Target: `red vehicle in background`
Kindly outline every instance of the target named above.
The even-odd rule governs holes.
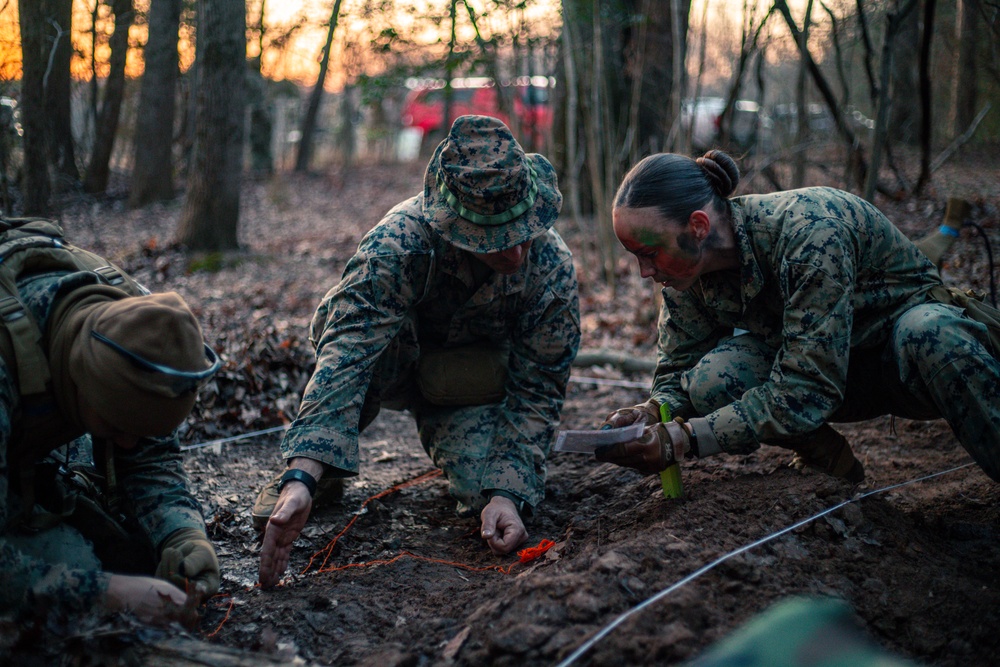
[[[482,77],[458,79],[452,80],[452,93],[451,122],[459,116],[469,114],[487,115],[499,118],[511,128],[517,138],[528,151],[537,151],[543,147],[550,133],[552,125],[552,111],[548,96],[553,82],[549,77],[520,77],[505,89],[513,96],[513,110],[516,122],[500,110],[497,87],[491,79]],[[403,127],[420,128],[425,137],[442,130],[444,109],[444,82],[440,80],[407,82],[410,89],[403,106],[401,117]]]

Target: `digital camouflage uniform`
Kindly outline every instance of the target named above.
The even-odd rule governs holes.
[[[512,275],[477,271],[478,259],[449,243],[427,225],[422,212],[422,194],[397,205],[363,238],[340,283],[325,296],[311,323],[311,338],[317,350],[317,368],[305,391],[298,415],[281,444],[284,457],[305,456],[333,467],[329,474],[347,476],[359,473],[358,434],[377,413],[380,402],[413,411],[424,447],[446,475],[461,510],[480,509],[493,489],[535,506],[544,498],[545,462],[560,413],[572,364],[580,339],[576,277],[568,248],[553,229],[535,238],[523,267]],[[429,350],[465,347],[496,351],[507,358],[503,400],[486,405],[444,406],[429,404],[415,385],[417,359]]]
[[[668,404],[673,414],[695,419],[695,431],[709,426],[722,451],[740,455],[754,450],[762,443],[788,446],[829,422],[857,421],[887,414],[916,419],[946,418],[964,447],[993,479],[1000,479],[1000,366],[994,357],[985,326],[963,315],[962,308],[935,302],[928,293],[942,284],[935,266],[874,206],[848,193],[828,188],[806,189],[731,199],[731,211],[740,269],[706,274],[686,292],[665,288],[659,326],[659,354],[651,398]],[[734,328],[748,332],[734,337]]]
[[[66,421],[53,402],[30,406],[32,425],[45,424],[44,435],[35,427],[25,431],[25,409],[14,378],[0,358],[0,609],[7,613],[19,614],[49,612],[58,615],[86,611],[101,599],[109,579],[108,567],[94,555],[108,548],[106,527],[71,515],[72,507],[82,508],[82,500],[74,497],[70,485],[52,483],[55,464],[64,468],[89,467],[96,453],[96,472],[105,475],[105,442],[94,442]],[[175,530],[191,527],[205,530],[199,503],[189,494],[176,436],[145,440],[129,452],[116,448],[113,455],[118,494],[107,500],[120,500],[119,510],[125,517],[120,524],[123,531],[131,529],[148,541],[147,554],[137,552],[110,554],[125,562],[132,558],[152,573],[154,544],[157,548]],[[76,288],[97,283],[99,278],[92,272],[64,272],[19,278],[19,295],[45,334],[55,301]],[[32,468],[38,503],[32,508],[25,507],[21,483],[24,457],[29,454],[40,464]],[[65,521],[36,532],[25,525],[46,526],[65,513]],[[47,451],[73,440],[72,444],[46,457]]]

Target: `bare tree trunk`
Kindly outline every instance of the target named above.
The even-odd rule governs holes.
[[[757,53],[760,34],[773,12],[769,10],[762,18],[758,24],[755,19],[756,9],[756,4],[745,0],[743,6],[740,54],[728,89],[724,108],[720,115],[720,130],[718,140],[720,145],[726,146],[734,136],[732,132],[737,100],[741,98],[742,83],[745,76],[748,64],[753,56]],[[740,145],[741,149],[747,147]]]
[[[801,187],[805,184],[806,168],[808,157],[806,148],[810,132],[810,123],[807,94],[808,68],[804,60],[800,59],[800,63],[796,88],[796,117],[797,121],[795,145],[803,150],[798,158],[793,162],[792,187],[796,188]],[[808,0],[804,14],[802,30],[799,37],[801,42],[799,46],[800,52],[808,52],[808,42],[813,4],[813,0]]]
[[[707,45],[707,23],[709,0],[705,0],[701,20],[701,29],[698,58],[698,66],[696,70],[695,84],[692,96],[692,104],[696,104],[701,94],[706,57]],[[674,142],[676,146],[676,151],[685,154],[690,152],[692,144],[692,136],[695,119],[695,107],[692,106],[692,112],[689,116],[689,121],[683,128],[679,118],[676,124],[680,129],[680,141]]]
[[[100,0],[93,2],[93,7],[90,15],[91,23],[91,28],[89,34],[91,42],[91,57],[89,62],[90,68],[90,91],[89,106],[88,110],[89,114],[88,120],[91,127],[96,127],[99,106],[100,90],[97,62],[97,60],[94,56],[97,52],[99,47],[98,36],[98,21],[101,4]]]
[[[51,45],[46,38],[47,24],[46,6],[40,2],[27,2],[19,7],[19,22],[23,63],[21,99],[24,155],[23,180],[23,213],[27,215],[45,215],[49,213],[49,201],[51,193],[51,183],[48,170],[48,154],[44,83]]]
[[[824,2],[820,0],[820,5],[826,13],[830,22],[831,30],[831,39],[834,51],[841,96],[839,102],[839,108],[846,108],[850,99],[850,84],[845,67],[845,55],[841,36],[842,32],[841,23],[832,9]],[[850,170],[850,161],[845,161],[843,179],[843,183],[849,183],[853,181]],[[864,41],[867,47],[866,37],[867,39],[866,24],[862,15],[859,20]],[[866,64],[870,67],[871,50],[865,50]],[[806,146],[801,147],[806,151]]]
[[[449,11],[450,32],[447,56],[445,64],[445,84],[443,94],[442,121],[436,136],[431,136],[431,143],[435,144],[449,134],[452,121],[452,114],[454,94],[453,83],[455,64],[454,54],[457,41],[457,0],[451,0]]]
[[[678,121],[681,116],[683,98],[687,85],[687,72],[686,67],[688,18],[690,10],[690,0],[670,0],[673,59],[673,78],[674,84],[671,89],[669,112],[667,116],[668,126],[664,128],[665,139],[659,150],[663,151],[670,150],[675,142],[675,135],[674,128],[678,127]]]
[[[818,91],[826,104],[832,116],[848,152],[848,159],[858,177],[859,181],[863,183],[868,170],[859,141],[840,110],[834,94],[828,82],[809,52],[800,49],[800,54],[808,67]],[[782,0],[774,0],[774,6],[782,15],[797,45],[799,43],[799,30],[792,17],[786,1]]]
[[[914,192],[919,195],[930,179],[930,165],[932,145],[932,94],[930,74],[930,62],[936,0],[924,0],[924,16],[920,49],[919,69],[921,112],[920,125],[921,169]]]
[[[202,63],[197,90],[198,103],[195,124],[195,138],[185,200],[177,232],[177,240],[194,250],[217,251],[237,248],[244,131],[244,98],[246,74],[245,51],[245,12],[243,3],[235,3],[230,0],[203,0],[199,40],[199,59]]]
[[[609,128],[612,120],[606,115],[603,101],[609,96],[603,86],[604,77],[603,68],[604,52],[600,13],[595,7],[592,20],[593,40],[591,96],[587,116],[587,127],[585,131],[587,138],[588,171],[590,175],[595,218],[597,247],[604,279],[613,291],[615,286],[614,273],[614,247],[608,232],[611,227],[607,211],[609,204],[603,176],[606,172],[608,161],[605,157],[606,153],[612,151],[613,147],[608,140]]]
[[[495,42],[492,46],[482,37],[478,23],[478,18],[474,9],[467,0],[462,0],[470,19],[475,35],[476,42],[486,62],[486,68],[496,87],[498,109],[510,120],[510,128],[516,138],[522,136],[519,120],[514,112],[513,95],[501,83],[502,78],[499,68],[499,59]],[[452,62],[455,36],[455,16],[452,21],[451,41],[449,43],[449,62]],[[518,60],[517,56],[520,46],[516,32],[513,38],[514,62]],[[444,121],[445,131],[450,130],[450,123]],[[527,149],[532,142],[523,142]],[[523,21],[523,10],[519,9],[520,14]],[[448,72],[449,82],[452,74]],[[513,94],[517,94],[515,88]]]
[[[863,62],[867,79],[869,84],[870,100],[874,108],[877,104],[878,94],[878,86],[873,67],[875,59],[874,47],[868,26],[867,16],[863,4],[863,0],[856,0],[857,10],[857,18],[864,48],[864,53]]]
[[[342,94],[340,110],[341,124],[338,134],[338,143],[342,158],[343,173],[348,174],[356,156],[357,148],[355,138],[356,129],[355,124],[355,104],[354,97],[356,88],[352,85],[345,85]]]
[[[110,161],[117,132],[124,91],[126,57],[128,49],[128,31],[134,19],[132,0],[114,0],[112,7],[115,18],[115,29],[110,41],[111,51],[108,76],[105,83],[103,99],[97,121],[95,139],[84,183],[84,191],[91,193],[104,192],[107,188],[110,172]]]
[[[662,101],[668,99],[674,84],[672,13],[668,4],[652,0],[565,0],[564,14],[573,45],[573,71],[579,76],[580,106],[579,126],[585,147],[588,193],[595,222],[593,247],[599,255],[605,281],[613,290],[620,244],[614,236],[611,223],[611,204],[621,177],[637,158],[660,149],[666,142],[669,106]]]
[[[562,8],[563,16],[562,47],[564,64],[566,96],[565,109],[565,161],[564,172],[566,176],[566,182],[561,189],[566,193],[572,218],[582,233],[582,209],[580,191],[580,173],[585,154],[578,153],[577,149],[579,142],[577,121],[579,117],[578,83],[575,54],[578,50],[575,23],[567,17],[565,3]],[[581,245],[584,264],[589,266],[589,249],[585,243]]]
[[[918,70],[919,16],[916,11],[907,11],[904,15],[903,0],[896,0],[888,5],[897,9],[896,15],[901,17],[898,21],[894,37],[896,44],[906,46],[893,49],[891,74],[888,82],[883,81],[883,85],[890,85],[891,108],[889,117],[888,134],[890,140],[913,145],[917,136],[919,101],[918,93],[919,85],[917,74]]]
[[[326,76],[328,72],[333,40],[338,21],[342,0],[336,0],[332,12],[328,31],[320,62],[320,69],[316,84],[312,90],[300,128],[300,137],[295,168],[295,172],[304,172],[308,171],[312,156],[313,142]]]
[[[152,0],[149,13],[149,35],[145,51],[145,71],[142,79],[134,144],[135,153],[129,206],[140,207],[153,201],[171,199],[174,195],[173,171],[174,165],[172,150],[178,74],[178,32],[182,0]]]
[[[639,21],[638,26],[633,28],[630,38],[631,46],[625,48],[632,54],[628,59],[628,66],[631,82],[629,93],[630,98],[628,110],[627,125],[627,136],[631,139],[627,142],[629,160],[631,164],[638,162],[645,153],[641,153],[644,149],[636,139],[636,135],[640,134],[640,113],[642,109],[642,89],[643,79],[647,72],[648,62],[655,58],[647,58],[648,47],[650,0],[640,0],[641,5],[638,9],[638,15],[644,19]],[[665,123],[661,122],[656,125],[657,131],[663,127]]]
[[[261,71],[262,58],[265,50],[265,37],[266,31],[265,16],[266,0],[261,0],[258,19],[256,25],[258,53],[256,57],[252,58],[248,84],[250,112],[249,140],[252,169],[256,174],[271,175],[274,170],[272,101],[268,92],[267,82]]]
[[[880,93],[876,120],[875,135],[873,143],[871,164],[865,181],[864,198],[869,201],[873,201],[878,180],[882,157],[888,138],[888,130],[891,102],[891,98],[889,94],[891,74],[893,70],[892,62],[893,56],[893,43],[903,21],[911,10],[916,6],[917,0],[909,0],[897,13],[887,15],[886,32],[882,51]]]
[[[72,129],[71,108],[71,85],[70,66],[73,49],[71,41],[72,0],[41,0],[42,5],[48,7],[46,32],[51,48],[44,86],[46,116],[47,120],[49,157],[57,190],[65,190],[76,187],[80,179],[75,159],[75,147]]]
[[[977,94],[978,72],[976,54],[979,42],[979,28],[980,16],[977,10],[979,0],[959,0],[957,75],[955,81],[953,124],[953,134],[957,136],[962,134],[971,124],[977,112]]]

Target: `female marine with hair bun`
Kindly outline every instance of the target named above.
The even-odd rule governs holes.
[[[886,413],[912,419],[947,419],[960,442],[991,478],[1000,481],[1000,370],[989,331],[997,335],[1000,313],[982,304],[969,304],[958,290],[944,288],[935,265],[873,205],[845,191],[822,187],[734,197],[740,173],[732,157],[716,149],[695,160],[678,154],[654,154],[637,163],[623,179],[613,204],[614,232],[623,246],[637,258],[642,276],[662,285],[658,358],[649,401],[611,413],[604,424],[617,427],[643,420],[647,426],[640,440],[599,449],[597,459],[655,474],[682,458],[723,453],[746,454],[767,443],[793,450],[792,466],[813,469],[858,484],[865,472],[846,439],[830,423],[866,420]],[[660,424],[662,405],[677,419]]]

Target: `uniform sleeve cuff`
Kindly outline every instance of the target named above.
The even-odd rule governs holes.
[[[697,437],[698,447],[697,457],[702,458],[714,455],[723,451],[716,438],[707,419],[703,418],[693,418],[686,421],[693,430]]]
[[[498,496],[506,498],[512,501],[519,513],[523,513],[526,503],[524,500],[516,495],[506,491],[498,489],[490,490],[490,498],[496,497]]]

